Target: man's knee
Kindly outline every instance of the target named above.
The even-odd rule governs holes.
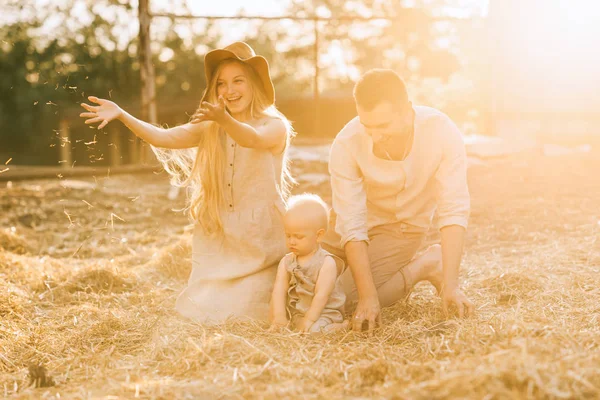
[[[441,263],[442,261],[442,249],[440,244],[432,244],[426,251],[425,256],[427,257],[427,261],[433,264]]]

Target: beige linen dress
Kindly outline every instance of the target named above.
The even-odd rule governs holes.
[[[291,319],[292,327],[296,327],[299,322],[309,309],[315,294],[315,287],[320,270],[327,256],[331,256],[337,263],[340,271],[344,269],[344,262],[338,257],[321,248],[303,265],[298,264],[296,256],[292,253],[286,255],[284,262],[290,277],[290,285],[288,289],[287,307],[287,311]],[[341,323],[344,319],[344,306],[346,298],[338,277],[334,288],[319,318],[311,327],[311,332],[319,332],[327,326],[333,323]]]
[[[275,155],[266,150],[243,148],[227,135],[226,144],[226,167],[224,177],[225,203],[221,215],[223,226],[223,234],[216,237],[207,236],[199,225],[195,226],[193,234],[192,257],[192,270],[187,286],[177,299],[176,309],[183,315],[203,323],[220,323],[229,317],[248,317],[260,320],[268,320],[269,302],[279,260],[286,254],[285,236],[282,219],[286,207],[279,190],[284,153]]]

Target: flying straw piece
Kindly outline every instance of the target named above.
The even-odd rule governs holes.
[[[96,136],[95,134],[94,137],[93,141],[89,142],[84,142],[85,146],[86,145],[96,144],[97,143]]]
[[[123,222],[127,222],[125,220],[120,217],[116,214],[115,213],[111,213],[111,229],[114,230],[114,218],[116,218]]]
[[[117,215],[118,214],[113,213],[110,214],[115,217],[121,221],[123,222],[127,222],[122,218]]]
[[[64,213],[67,217],[70,223],[69,228],[73,226],[74,226],[74,224],[72,220],[70,215],[68,214],[66,210],[64,210]]]
[[[71,258],[75,256],[81,249],[85,243],[86,243],[89,238],[89,237],[85,239],[84,239],[76,250],[71,256]]]
[[[5,163],[5,165],[8,165],[12,160],[12,158],[9,158]]]

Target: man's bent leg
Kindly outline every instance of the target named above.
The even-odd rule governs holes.
[[[420,230],[409,229],[405,223],[396,223],[376,227],[369,231],[370,242],[368,250],[374,284],[378,291],[380,300],[382,306],[387,306],[393,297],[392,303],[407,296],[408,282],[403,281],[401,269],[410,263],[421,246],[424,239],[424,232]],[[349,267],[340,277],[342,286],[346,294],[346,312],[351,312],[355,308],[357,299],[357,290]],[[391,289],[394,285],[396,293],[391,297]],[[381,288],[385,285],[384,297],[382,297]],[[330,252],[330,247],[323,246]],[[390,281],[389,285],[385,284]]]
[[[423,254],[416,258],[415,256],[422,246],[426,232],[421,228],[400,222],[392,224],[382,225],[374,228],[369,231],[370,242],[368,251],[374,283],[377,289],[381,306],[384,307],[406,298],[414,286],[421,280],[428,280],[434,284],[438,290],[441,282],[441,248],[438,244],[430,246]],[[321,244],[324,249],[346,261],[344,250],[340,246],[341,237],[335,232],[335,216],[333,212],[329,228]],[[346,302],[346,312],[353,312],[357,299],[357,289],[350,268],[347,268],[340,278],[341,284],[347,297]]]
[[[425,252],[401,269],[386,282],[378,288],[378,293],[381,307],[386,307],[406,298],[417,283],[423,280],[428,280],[434,285],[439,293],[441,286],[442,279],[441,248],[440,244],[434,244],[428,248]]]

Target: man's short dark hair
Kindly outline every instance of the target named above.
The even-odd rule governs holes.
[[[408,96],[405,83],[401,77],[394,71],[390,69],[372,69],[363,74],[356,84],[353,93],[356,104],[361,108],[370,111],[379,104],[383,102],[389,102],[399,106],[403,106],[408,103]]]

